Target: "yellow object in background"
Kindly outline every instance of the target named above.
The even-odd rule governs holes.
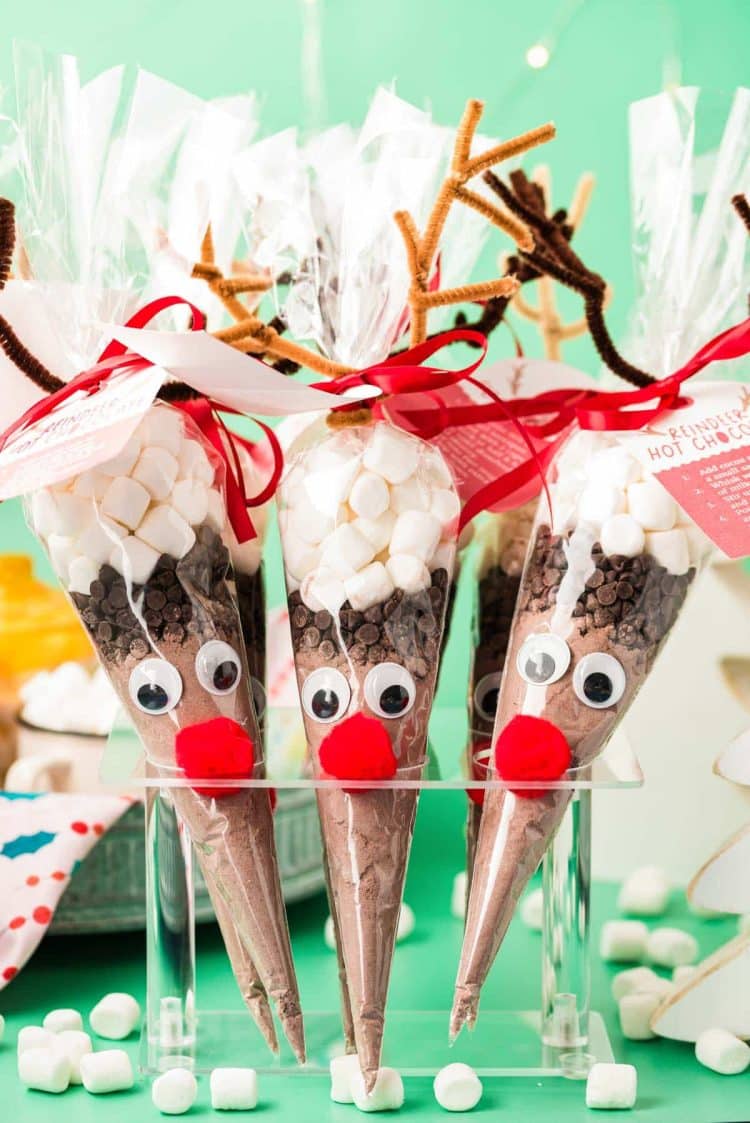
[[[61,590],[49,587],[34,576],[31,558],[25,555],[0,555],[0,700],[11,704],[16,700],[18,687],[28,675],[42,670],[51,669],[66,661],[86,661],[94,658],[91,645],[79,620]]]

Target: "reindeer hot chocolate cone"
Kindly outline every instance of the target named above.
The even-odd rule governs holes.
[[[568,791],[529,789],[529,781],[557,781],[569,768],[584,769],[597,757],[645,680],[678,615],[698,567],[710,547],[706,538],[615,435],[579,433],[566,444],[550,482],[552,519],[545,499],[541,501],[524,569],[500,691],[491,744],[490,772],[506,781],[508,789],[487,792],[477,840],[464,937],[450,1026],[452,1037],[476,1019],[480,991],[511,920],[516,903],[562,819],[571,795]],[[526,783],[514,791],[513,781]]]
[[[182,412],[157,402],[150,409],[117,457],[57,486],[32,493],[28,521],[44,543],[56,571],[81,616],[102,663],[143,742],[150,768],[169,776],[181,772],[189,780],[263,777],[264,762],[229,553],[224,541],[226,512],[220,466]],[[174,803],[189,832],[214,900],[220,901],[218,915],[243,994],[270,1044],[275,1044],[262,991],[274,1004],[296,1057],[305,1059],[302,1021],[277,862],[269,795],[266,790],[211,787],[174,787]]]
[[[427,736],[455,548],[459,501],[441,455],[421,441],[381,422],[333,431],[292,457],[281,487],[281,525],[296,668],[311,759],[316,775],[334,780],[419,779],[426,760]],[[318,804],[330,886],[356,1046],[366,1086],[372,1089],[379,1070],[388,984],[417,803],[417,790],[332,787],[318,790]]]

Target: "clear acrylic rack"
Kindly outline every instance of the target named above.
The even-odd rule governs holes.
[[[617,734],[603,754],[586,770],[568,772],[559,782],[532,782],[527,787],[568,790],[573,794],[565,817],[543,861],[543,916],[540,1001],[537,1010],[492,1010],[483,1005],[475,1029],[448,1046],[448,1010],[387,1010],[383,1064],[393,1064],[405,1076],[430,1076],[452,1060],[468,1062],[480,1075],[535,1078],[554,1076],[583,1078],[594,1061],[612,1061],[613,1054],[602,1016],[590,1010],[589,928],[592,794],[598,788],[637,788],[644,782],[640,767],[622,732]],[[280,1058],[273,1057],[247,1011],[212,1010],[210,996],[197,989],[192,847],[186,830],[175,813],[169,791],[188,782],[176,775],[150,775],[140,766],[128,784],[141,787],[146,809],[147,915],[147,1008],[141,1043],[141,1069],[148,1074],[183,1065],[204,1073],[219,1065],[251,1065],[262,1073],[298,1077],[328,1074],[330,1058],[344,1051],[337,992],[331,994],[331,1010],[304,1011],[309,1061],[300,1068],[283,1042]],[[454,735],[465,719],[461,710],[436,709],[432,727],[444,733],[435,740],[442,779],[399,779],[362,783],[307,779],[286,767],[266,780],[219,781],[212,777],[203,783],[211,788],[274,787],[278,792],[307,790],[313,799],[315,787],[344,786],[353,793],[358,787],[409,788],[439,794],[474,788],[502,788],[502,782],[469,780],[461,776],[455,746],[464,743]],[[134,761],[141,753],[134,731],[120,725],[111,740],[107,755]],[[525,785],[515,782],[512,786],[519,793]],[[275,771],[272,753],[269,769]]]

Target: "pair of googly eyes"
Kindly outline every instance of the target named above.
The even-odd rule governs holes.
[[[129,693],[134,704],[143,712],[150,715],[160,715],[170,712],[180,701],[183,690],[182,677],[175,666],[160,658],[149,658],[144,660],[132,671],[129,681]],[[212,695],[230,695],[236,690],[241,678],[242,668],[240,657],[230,645],[222,641],[214,640],[203,645],[196,655],[195,664],[196,675],[201,686]]]
[[[412,675],[403,667],[394,663],[385,662],[371,669],[366,676],[364,684],[364,694],[367,705],[377,716],[386,719],[398,719],[408,713],[414,705],[416,689]],[[336,721],[346,713],[351,699],[351,688],[347,679],[341,672],[333,668],[319,668],[311,673],[304,682],[301,693],[302,704],[307,715],[316,721],[325,724]]]
[[[573,689],[578,699],[588,707],[598,709],[609,708],[621,700],[626,687],[626,673],[620,662],[615,657],[603,652],[593,652],[584,656],[577,664],[573,673]],[[567,672],[571,659],[571,650],[562,638],[551,634],[538,634],[527,637],[518,653],[516,663],[519,674],[530,685],[548,685],[560,679]]]

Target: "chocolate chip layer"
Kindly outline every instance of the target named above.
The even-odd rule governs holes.
[[[439,655],[440,638],[449,584],[447,570],[439,569],[433,572],[430,587],[416,594],[407,594],[397,589],[389,599],[362,612],[353,609],[348,601],[344,602],[336,619],[327,611],[314,612],[305,606],[298,591],[289,596],[289,613],[295,652],[318,650],[324,661],[330,662],[346,653],[354,663],[397,662],[404,665],[416,679],[424,679],[434,667]]]
[[[244,642],[251,674],[261,683],[265,683],[266,623],[264,582],[262,568],[258,568],[252,575],[235,571],[235,582],[237,599]]]
[[[507,651],[512,621],[520,584],[520,576],[511,576],[499,565],[494,565],[488,569],[479,582],[477,611],[475,624],[477,632],[476,646],[481,646],[490,660],[501,670]]]

